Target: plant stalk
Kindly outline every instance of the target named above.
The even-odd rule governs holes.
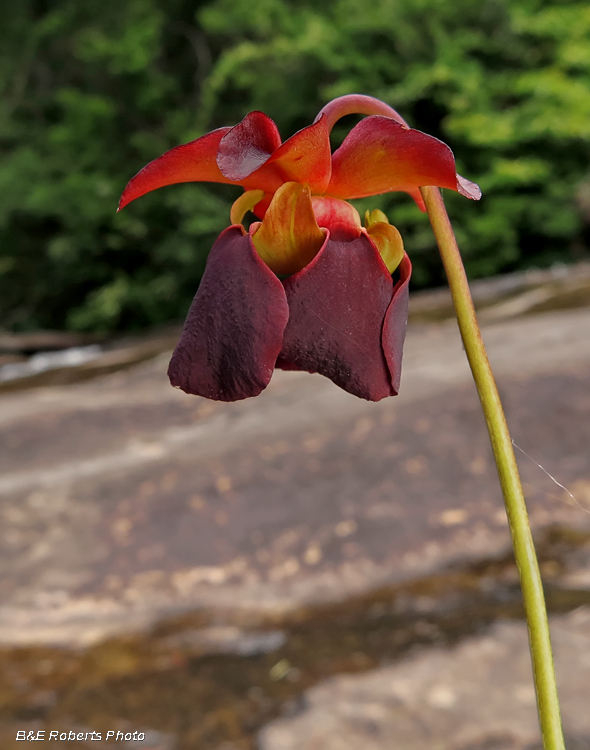
[[[481,403],[490,437],[506,508],[516,563],[518,568],[528,629],[538,710],[544,750],[565,750],[547,613],[541,577],[511,438],[495,381],[481,335],[463,263],[440,191],[437,187],[421,187],[421,191],[439,248],[451,292],[462,339]]]

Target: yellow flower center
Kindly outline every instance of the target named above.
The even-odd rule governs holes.
[[[378,209],[365,214],[364,229],[357,211],[349,202],[327,196],[311,196],[309,186],[295,182],[286,182],[275,192],[265,213],[263,221],[252,224],[250,230],[252,241],[259,255],[272,271],[279,275],[288,275],[298,272],[311,262],[324,243],[327,229],[333,241],[352,241],[363,233],[369,237],[377,248],[389,272],[393,273],[404,256],[403,240],[397,229],[389,223],[384,213]],[[266,194],[261,190],[245,191],[234,203],[230,213],[232,224],[242,223],[245,213],[253,211]]]

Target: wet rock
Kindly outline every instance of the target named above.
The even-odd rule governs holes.
[[[143,733],[144,736],[141,740],[125,742],[125,746],[128,748],[141,748],[141,750],[175,750],[176,746],[176,738],[172,735],[163,733],[152,729],[149,729]]]
[[[252,656],[274,651],[284,645],[286,638],[285,633],[277,630],[271,631],[244,631],[234,626],[212,626],[196,629],[182,630],[178,633],[162,640],[161,645],[168,649],[180,649],[186,653],[199,655],[215,653],[231,653],[243,656]]]
[[[29,354],[44,351],[59,351],[74,347],[80,347],[97,343],[105,337],[94,334],[65,331],[42,331],[18,333],[0,332],[0,353],[16,353]]]
[[[278,719],[260,733],[260,750],[358,750],[384,750],[394,747],[398,750],[528,750],[537,745],[539,732],[526,630],[524,623],[501,622],[484,635],[466,640],[456,647],[431,649],[410,655],[399,663],[359,675],[341,675],[311,689],[305,695],[305,708],[295,717]],[[566,616],[552,619],[552,632],[568,748],[590,748],[590,716],[587,710],[587,691],[590,684],[590,609],[586,607]]]
[[[12,357],[12,361],[0,361],[0,392],[5,392],[42,387],[72,384],[122,370],[154,358],[174,345],[180,332],[179,326],[171,329],[136,337],[125,337],[101,344],[95,343],[78,346],[60,346],[60,338],[56,335],[48,336],[47,349],[35,351],[34,346],[43,343],[45,333],[31,334],[31,355],[27,358],[19,357],[16,361],[13,355],[3,355]],[[76,341],[75,337],[64,334],[64,341]],[[95,340],[100,337],[87,336],[87,340]],[[55,337],[54,347],[49,346]],[[24,342],[18,342],[24,344],[30,339],[26,337]],[[78,337],[82,342],[85,337]],[[20,351],[28,352],[26,348]]]
[[[0,383],[5,383],[13,381],[27,379],[52,370],[62,370],[68,368],[76,368],[87,364],[102,355],[99,345],[94,344],[82,347],[74,347],[55,352],[43,352],[33,355],[27,360],[14,363],[4,363],[0,370]]]

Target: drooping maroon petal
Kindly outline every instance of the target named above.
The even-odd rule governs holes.
[[[396,395],[399,391],[401,374],[402,355],[406,332],[408,316],[409,284],[412,268],[409,256],[405,254],[398,268],[400,277],[394,289],[392,300],[386,312],[382,335],[382,344],[385,357],[390,371],[392,387]]]
[[[276,363],[275,367],[282,370],[289,371],[306,371],[299,367],[292,363],[288,362],[279,356]]]
[[[285,293],[280,281],[261,260],[252,245],[251,240],[241,226],[231,226],[222,233],[212,248],[200,286],[189,311],[181,337],[172,357],[168,371],[171,384],[189,393],[220,401],[234,401],[257,395],[268,385],[282,344],[283,334],[289,315]]]
[[[228,131],[220,141],[217,157],[217,164],[222,174],[231,180],[240,183],[265,163],[271,155],[281,144],[281,139],[277,128],[273,120],[263,113],[258,111],[254,111],[247,114],[240,123]]]
[[[393,295],[393,282],[376,248],[364,234],[352,241],[334,241],[328,238],[316,257],[301,271],[283,281],[290,313],[278,364],[286,369],[299,369],[320,373],[348,392],[365,399],[375,401],[394,394],[389,371],[382,347],[382,333],[383,323]]]

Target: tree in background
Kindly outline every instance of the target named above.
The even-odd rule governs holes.
[[[227,220],[230,205],[240,191],[230,186],[183,185],[166,188],[114,216],[118,196],[131,173],[162,152],[218,126],[236,124],[250,109],[261,109],[274,117],[284,138],[308,122],[329,98],[356,91],[376,96],[396,106],[411,125],[450,143],[461,171],[480,183],[485,197],[478,208],[447,198],[471,277],[585,257],[590,237],[590,8],[584,3],[559,0],[403,0],[336,0],[323,4],[301,0],[214,0],[202,3],[186,0],[65,0],[5,0],[0,35],[0,319],[5,328],[66,327],[84,330],[132,329],[184,317],[213,240]],[[406,195],[382,196],[380,207],[400,229],[415,266],[415,287],[437,285],[443,277],[427,221]]]

